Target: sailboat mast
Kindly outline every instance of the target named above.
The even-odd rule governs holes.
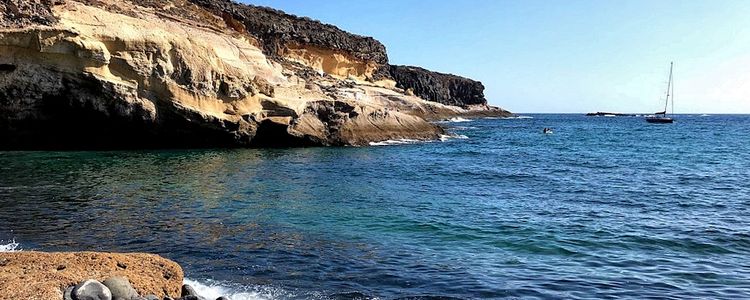
[[[669,102],[669,98],[672,90],[673,68],[673,62],[671,62],[670,65],[670,69],[669,80],[666,97],[664,112],[666,113],[668,106]]]

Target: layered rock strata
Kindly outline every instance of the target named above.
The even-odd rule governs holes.
[[[451,84],[462,81],[428,87],[434,77],[444,79],[427,71],[409,74],[388,65],[384,46],[373,39],[349,34],[333,26],[267,9],[220,0],[6,0],[0,15],[0,136],[2,149],[193,147],[239,147],[329,145],[364,145],[373,141],[402,138],[435,139],[444,131],[427,120],[466,115],[502,115],[508,112],[490,109],[483,100],[481,84]]]

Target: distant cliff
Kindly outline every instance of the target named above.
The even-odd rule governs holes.
[[[458,76],[430,71],[422,68],[410,66],[390,66],[390,74],[396,82],[398,87],[407,90],[411,90],[415,95],[427,100],[449,105],[467,107],[474,105],[486,105],[487,101],[484,95],[485,88],[481,82]]]
[[[444,133],[442,128],[427,121],[455,116],[506,116],[508,112],[487,106],[481,83],[456,76],[437,73],[414,67],[389,66],[384,45],[372,38],[351,34],[332,26],[272,9],[239,4],[224,0],[5,0],[0,3],[0,138],[4,142],[0,148],[29,149],[67,148],[214,147],[238,147],[329,145],[365,145],[374,141],[403,138],[434,139]]]

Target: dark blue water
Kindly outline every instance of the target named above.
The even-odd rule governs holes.
[[[23,249],[126,251],[155,252],[182,264],[188,277],[206,293],[231,293],[237,299],[340,299],[376,297],[386,299],[417,296],[439,296],[465,298],[723,298],[750,298],[750,116],[679,116],[676,125],[649,125],[641,118],[591,118],[575,115],[535,115],[533,119],[489,120],[446,124],[468,139],[385,147],[121,152],[0,152],[0,240],[17,240]],[[541,134],[542,127],[554,127],[553,135]]]

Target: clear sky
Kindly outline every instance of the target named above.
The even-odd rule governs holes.
[[[617,1],[598,0],[582,1],[521,0],[515,1],[482,0],[241,0],[247,3],[267,6],[330,23],[350,32],[374,37],[385,44],[392,64],[415,65],[481,80],[486,86],[485,93],[490,103],[517,112],[580,112],[603,111],[628,112],[653,112],[660,109],[667,80],[669,61],[675,61],[676,104],[674,109],[679,113],[750,113],[750,1],[635,0]]]

